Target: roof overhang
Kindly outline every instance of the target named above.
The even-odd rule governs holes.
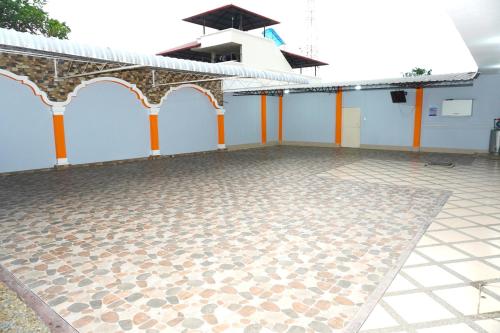
[[[197,42],[192,42],[174,48],[157,53],[157,55],[161,56],[170,57],[181,59],[185,59],[189,60],[205,62],[211,62],[211,54],[207,53],[196,51],[196,48],[200,48],[201,44]]]
[[[281,50],[282,53],[292,68],[299,68],[316,67],[328,65],[328,63],[327,63],[310,58],[292,53],[287,51]]]
[[[457,86],[468,86],[472,85],[474,80],[478,77],[479,73],[475,72],[468,72],[464,73],[441,74],[435,75],[426,75],[414,77],[409,77],[393,78],[374,80],[344,81],[314,84],[298,84],[273,86],[262,88],[225,90],[225,92],[231,92],[235,95],[258,95],[262,94],[271,95],[282,95],[286,90],[286,93],[334,93],[341,89],[344,91],[357,90],[399,89],[430,88]]]
[[[245,31],[261,28],[277,24],[279,24],[279,22],[234,5],[230,4],[183,19],[184,21],[220,30],[233,28]]]
[[[500,73],[500,1],[496,0],[476,0],[472,1],[458,0],[444,0],[438,5],[442,5],[444,9],[452,20],[457,28],[476,63],[481,73]]]
[[[63,57],[70,56],[73,58],[98,60],[104,62],[114,62],[126,65],[139,65],[144,67],[168,69],[172,71],[192,72],[223,76],[232,76],[279,81],[291,83],[307,83],[311,80],[304,76],[293,73],[275,71],[263,70],[239,64],[217,64],[152,55],[148,55],[132,52],[114,49],[107,47],[98,47],[77,43],[73,41],[50,38],[34,35],[13,30],[0,28],[0,52],[23,52],[27,54],[45,55],[55,57]]]

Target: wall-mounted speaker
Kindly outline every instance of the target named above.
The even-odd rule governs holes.
[[[392,101],[394,103],[406,103],[406,92],[402,90],[398,91],[392,91],[390,92]]]

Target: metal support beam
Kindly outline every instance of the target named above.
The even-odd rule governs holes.
[[[91,72],[72,75],[71,75],[59,78],[58,80],[62,80],[70,78],[80,77],[84,76],[101,74],[106,73],[108,73],[120,71],[131,70],[146,67],[143,65],[129,65],[131,66],[126,66],[115,68],[104,70],[93,71]],[[103,68],[106,64],[104,64]]]
[[[233,79],[240,79],[249,78],[247,77],[236,76],[232,77],[221,77],[205,79],[194,80],[184,81],[179,81],[166,83],[156,84],[157,87],[162,86],[172,85],[183,84],[193,83],[202,82],[216,81],[220,80],[220,81],[224,80]]]

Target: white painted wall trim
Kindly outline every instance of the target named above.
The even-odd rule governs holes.
[[[56,166],[62,166],[70,164],[68,163],[68,159],[66,158],[58,158],[56,162]]]
[[[224,114],[224,110],[210,91],[200,86],[193,84],[183,84],[169,89],[158,104],[152,104],[144,94],[137,86],[119,78],[113,77],[99,77],[84,81],[77,85],[74,90],[70,93],[65,101],[59,102],[51,101],[48,96],[47,93],[40,89],[37,84],[32,81],[26,76],[21,76],[4,69],[0,69],[0,75],[1,75],[19,82],[24,85],[28,86],[36,96],[41,98],[42,102],[47,105],[52,107],[55,115],[56,110],[62,110],[61,115],[64,111],[64,108],[71,102],[73,98],[77,96],[80,90],[91,84],[101,82],[110,82],[119,84],[127,88],[132,91],[146,108],[158,110],[158,111],[151,110],[149,114],[158,114],[159,108],[171,93],[184,88],[191,88],[196,90],[201,93],[205,94],[213,105],[217,114]]]
[[[222,109],[222,107],[221,107],[216,99],[210,91],[197,85],[193,84],[183,84],[178,86],[170,88],[162,98],[160,102],[157,106],[161,106],[170,94],[178,90],[185,88],[191,88],[196,90],[201,93],[203,93],[208,97],[210,101],[213,105],[216,110]]]
[[[26,76],[21,76],[6,70],[2,69],[0,69],[0,75],[1,75],[19,82],[24,85],[28,86],[31,89],[35,96],[40,97],[43,103],[49,106],[51,106],[54,104],[49,99],[46,93],[40,89],[37,85]]]

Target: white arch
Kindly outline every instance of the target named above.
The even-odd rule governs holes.
[[[60,112],[65,109],[65,108],[78,93],[83,88],[91,84],[101,82],[111,82],[119,84],[129,89],[133,92],[143,105],[147,108],[158,110],[170,94],[178,90],[185,88],[191,88],[196,90],[201,93],[205,94],[213,106],[217,114],[223,114],[224,110],[212,93],[208,90],[200,86],[193,84],[183,84],[175,87],[171,87],[161,99],[159,104],[151,104],[146,96],[136,85],[122,79],[114,77],[98,77],[83,81],[78,85],[77,85],[73,91],[69,93],[66,100],[62,102],[59,102],[50,100],[46,92],[40,89],[37,84],[32,81],[26,76],[22,76],[0,68],[0,75],[4,76],[19,82],[24,85],[28,86],[36,96],[41,98],[42,102],[51,107],[60,110]]]
[[[1,69],[0,70],[0,75],[4,76],[11,79],[19,82],[24,85],[28,86],[31,89],[35,96],[39,97],[41,99],[43,103],[49,106],[53,106],[53,102],[49,99],[46,93],[47,92],[42,91],[37,85],[26,76],[24,76],[18,75],[7,70]]]
[[[162,98],[159,104],[159,106],[161,106],[167,98],[169,95],[178,90],[185,88],[191,88],[196,90],[201,93],[205,94],[213,106],[217,114],[219,114],[223,113],[223,109],[219,104],[217,100],[212,93],[208,90],[200,86],[193,84],[183,84],[175,87],[171,87]]]
[[[43,103],[51,107],[64,110],[65,107],[71,102],[72,98],[78,94],[79,90],[91,84],[99,82],[111,82],[119,84],[129,89],[133,92],[143,105],[147,108],[159,107],[159,105],[149,103],[148,99],[136,85],[115,77],[99,77],[84,81],[77,85],[73,91],[69,93],[66,100],[62,102],[59,102],[50,100],[46,92],[39,88],[37,84],[30,80],[29,77],[19,75],[4,69],[0,69],[0,75],[1,75],[19,82],[22,84],[27,86],[31,89],[35,96],[40,97]]]
[[[148,99],[143,93],[136,85],[122,79],[114,77],[97,77],[92,79],[84,81],[79,84],[75,88],[72,92],[68,94],[66,101],[62,102],[53,102],[56,106],[65,107],[71,102],[72,98],[77,96],[78,92],[83,88],[94,83],[103,82],[110,82],[119,84],[127,88],[134,93],[144,107],[149,108],[159,107],[159,105],[151,104]]]

